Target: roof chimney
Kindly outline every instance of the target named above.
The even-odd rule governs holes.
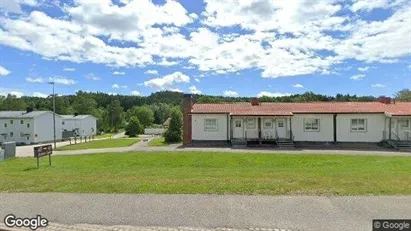
[[[379,102],[385,104],[391,104],[392,102],[395,103],[395,101],[391,101],[393,100],[389,97],[383,96],[381,96],[377,98],[377,102]]]
[[[192,142],[192,118],[191,114],[190,114],[193,107],[193,99],[192,94],[184,94],[183,97],[183,145],[191,144]]]
[[[250,102],[252,106],[256,106],[260,105],[260,103],[258,98],[251,98]]]

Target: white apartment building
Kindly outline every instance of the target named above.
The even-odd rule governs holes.
[[[97,129],[97,118],[91,115],[62,115],[61,127],[61,131],[63,132],[68,131],[73,131],[74,135],[82,137],[87,136],[92,136],[96,135]]]

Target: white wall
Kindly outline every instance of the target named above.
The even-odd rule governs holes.
[[[385,125],[385,114],[337,114],[337,142],[379,142],[383,139],[383,133]],[[365,132],[351,132],[351,119],[367,119],[367,127]]]
[[[227,114],[193,114],[192,117],[192,140],[227,140],[227,122],[228,124],[227,118]],[[205,131],[204,127],[204,123],[205,119],[217,119],[217,123],[218,129],[217,131]]]
[[[8,119],[0,119],[0,142],[8,142],[13,141],[17,143],[34,143],[34,120],[30,118],[16,118],[12,119],[6,118]],[[29,136],[23,135],[25,136],[21,136],[21,133],[26,134],[30,135]],[[10,137],[10,133],[13,133],[13,137]],[[3,136],[4,132],[8,136]],[[13,122],[13,124],[11,124],[11,119]],[[23,124],[21,124],[21,121],[23,121]],[[5,127],[5,124],[7,124],[7,127]],[[27,127],[27,124],[29,124],[29,127]]]
[[[63,124],[62,127],[61,131],[72,131],[76,129],[78,129],[78,135],[81,136],[85,136],[96,135],[97,130],[96,125],[96,119],[92,116],[87,116],[87,117],[83,119],[79,118],[74,118],[64,119],[63,117],[64,125]]]
[[[53,114],[52,112],[48,112],[36,117],[34,123],[34,129],[35,135],[34,142],[37,143],[52,141],[54,140],[53,118]],[[58,115],[56,114],[55,118],[56,130],[56,140],[61,140],[62,138],[61,125],[62,127],[62,118]]]
[[[333,119],[333,114],[295,114],[292,118],[292,129],[294,137],[294,141],[304,141],[325,142],[334,142]],[[319,131],[304,131],[304,119],[320,119],[320,127]]]

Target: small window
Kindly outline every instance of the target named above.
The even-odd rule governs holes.
[[[207,131],[216,131],[218,130],[217,123],[217,119],[205,119],[204,126],[204,130]]]
[[[264,122],[264,128],[270,129],[268,128],[273,128],[272,120],[270,119],[266,119]]]
[[[10,136],[11,138],[14,137],[14,133],[12,132],[10,132]]]
[[[366,119],[351,119],[351,132],[365,132],[366,130]]]
[[[402,119],[401,121],[400,119],[401,128],[409,128],[409,120],[407,119]]]
[[[65,121],[64,122],[63,120],[62,125],[65,125]]]
[[[20,137],[24,137],[24,133],[22,131],[20,134]]]
[[[29,140],[31,138],[28,136],[26,136],[26,139]]]
[[[12,120],[10,120],[10,124],[13,124],[15,122]]]
[[[5,122],[4,127],[7,128],[7,123],[6,124]]]
[[[24,124],[24,121],[22,120],[19,122],[22,124]]]
[[[30,124],[27,124],[27,128],[30,128]]]
[[[256,122],[255,118],[249,118],[245,121],[247,121],[247,129],[254,129],[256,128],[256,124],[255,120]]]
[[[242,126],[242,121],[240,120],[236,120],[235,123],[235,127],[237,128],[241,128]]]
[[[314,131],[319,131],[320,127],[319,122],[320,124],[320,120],[318,119],[304,119],[304,131],[309,131],[307,132]]]
[[[283,126],[284,128],[284,121],[278,121],[278,127],[282,128]]]
[[[35,137],[38,137],[38,134],[35,134]]]

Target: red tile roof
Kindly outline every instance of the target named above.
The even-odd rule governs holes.
[[[332,114],[345,113],[386,113],[393,116],[407,116],[411,115],[411,102],[398,102],[394,104],[385,104],[378,102],[309,102],[305,103],[260,103],[260,105],[253,106],[249,103],[230,103],[208,104],[194,104],[191,112],[194,114],[216,114],[247,115],[272,116],[287,116],[300,113],[304,114],[315,113],[327,114],[332,113]]]

